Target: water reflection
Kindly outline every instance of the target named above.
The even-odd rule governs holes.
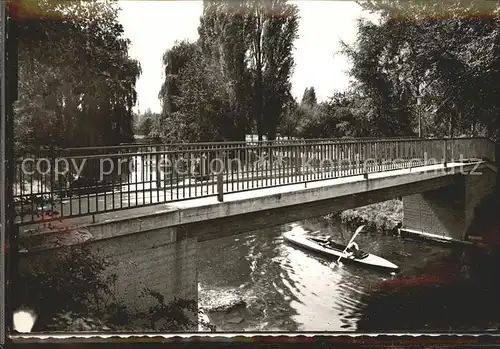
[[[213,312],[208,315],[221,331],[298,331],[358,331],[361,319],[366,318],[369,296],[381,281],[395,278],[389,274],[366,269],[351,264],[335,268],[329,267],[332,261],[284,242],[282,234],[291,230],[310,232],[319,235],[329,235],[339,242],[347,243],[353,233],[338,225],[328,224],[322,219],[268,229],[201,243],[199,249],[200,262],[198,271],[200,284],[200,306],[213,309],[216,304],[244,301],[246,305],[224,312]],[[416,241],[364,233],[355,238],[361,249],[387,259],[400,266],[401,274],[395,277],[419,275],[421,266],[429,262],[438,261],[451,253],[448,246],[429,245]]]

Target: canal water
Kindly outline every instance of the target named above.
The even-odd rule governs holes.
[[[400,237],[365,233],[355,239],[361,249],[387,259],[398,265],[402,270],[396,275],[370,270],[350,265],[332,266],[332,261],[284,242],[283,233],[292,230],[332,236],[336,241],[348,243],[353,231],[322,219],[312,221],[301,222],[206,242],[199,244],[199,304],[219,331],[345,331],[410,330],[450,330],[471,329],[475,326],[483,330],[492,326],[491,317],[485,316],[482,310],[470,315],[470,308],[452,309],[481,300],[481,308],[485,307],[481,285],[473,291],[456,285],[437,289],[436,280],[448,279],[454,281],[467,279],[468,269],[464,262],[463,255],[449,245],[430,243]],[[381,284],[390,284],[402,279],[420,278],[427,274],[427,279],[417,279],[417,289],[426,288],[423,292],[410,294],[395,288],[382,292]]]

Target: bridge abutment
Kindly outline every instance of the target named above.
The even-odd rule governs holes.
[[[466,240],[466,233],[474,218],[476,208],[480,201],[492,192],[496,181],[496,175],[493,170],[485,168],[478,171],[462,175],[456,182],[448,186],[410,195],[403,197],[404,214],[402,232],[432,238],[460,241]]]
[[[186,309],[185,313],[189,320],[188,326],[185,330],[197,331],[198,321],[197,238],[178,233],[178,227],[164,227],[162,228],[123,235],[118,235],[108,238],[87,240],[83,245],[79,243],[68,243],[67,246],[53,247],[21,254],[19,269],[23,273],[30,274],[40,266],[49,273],[57,267],[53,263],[60,263],[64,260],[71,263],[71,257],[62,259],[58,253],[73,255],[71,250],[62,250],[66,248],[78,249],[84,246],[89,247],[89,256],[83,261],[96,260],[105,260],[107,268],[98,275],[103,280],[112,275],[115,280],[110,291],[121,304],[125,305],[130,316],[139,316],[139,322],[149,324],[149,317],[151,308],[160,305],[157,299],[151,294],[161,294],[164,304],[168,306],[174,300],[190,301],[195,311]],[[72,287],[65,284],[65,280],[60,280],[60,286],[65,287]],[[67,273],[77,268],[67,265]],[[78,235],[78,231],[64,233]],[[68,274],[68,278],[74,279],[73,275]],[[91,275],[81,277],[92,278]],[[88,282],[96,282],[89,279]],[[104,299],[110,295],[104,295]],[[78,293],[77,297],[83,296]]]
[[[116,275],[116,296],[137,311],[144,311],[158,303],[154,298],[143,293],[148,290],[162,294],[166,305],[175,299],[180,299],[197,302],[198,289],[197,282],[197,237],[185,237],[178,233],[176,227],[168,227],[155,230],[120,236],[109,239],[98,240],[91,243],[92,250],[96,255],[104,258],[110,263],[109,272]]]

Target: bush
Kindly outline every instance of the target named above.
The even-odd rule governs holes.
[[[327,216],[327,219],[332,219],[339,218],[345,224],[351,228],[357,227],[364,224],[368,231],[382,233],[395,233],[403,220],[403,207],[402,200],[396,199],[391,200],[344,211],[340,213],[335,213]]]
[[[148,296],[153,297],[157,303],[149,308],[148,316],[150,323],[150,327],[154,330],[165,332],[191,331],[193,328],[197,328],[198,320],[197,320],[199,312],[197,304],[194,300],[175,299],[167,304],[165,304],[163,295],[146,287],[143,292],[143,296]],[[209,324],[201,320],[200,326],[201,325],[207,328],[211,331],[215,331],[215,326]]]
[[[50,260],[38,261],[20,271],[18,292],[23,305],[35,308],[39,318],[38,324],[43,328],[57,315],[63,313],[71,312],[100,318],[106,314],[110,305],[118,303],[114,296],[113,288],[117,275],[102,276],[108,265],[106,261],[91,254],[90,250],[88,245],[61,247]]]

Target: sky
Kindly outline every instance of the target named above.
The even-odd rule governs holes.
[[[364,12],[354,1],[331,1],[299,0],[301,1],[290,1],[298,6],[300,15],[298,34],[299,38],[295,41],[294,58],[296,63],[292,80],[292,94],[300,99],[306,87],[314,86],[318,101],[325,100],[335,92],[345,90],[350,82],[347,73],[350,65],[347,58],[339,53],[341,40],[349,44],[354,42],[357,34],[356,23],[360,17],[373,19],[373,16]],[[202,1],[170,1],[166,0],[146,1],[122,0],[120,4],[119,20],[124,28],[124,35],[131,40],[129,55],[141,62],[142,74],[137,82],[138,104],[135,109],[143,113],[148,107],[154,112],[161,112],[161,105],[158,94],[164,78],[162,59],[163,53],[178,41],[186,39],[194,41],[198,36],[197,30],[202,12]]]

